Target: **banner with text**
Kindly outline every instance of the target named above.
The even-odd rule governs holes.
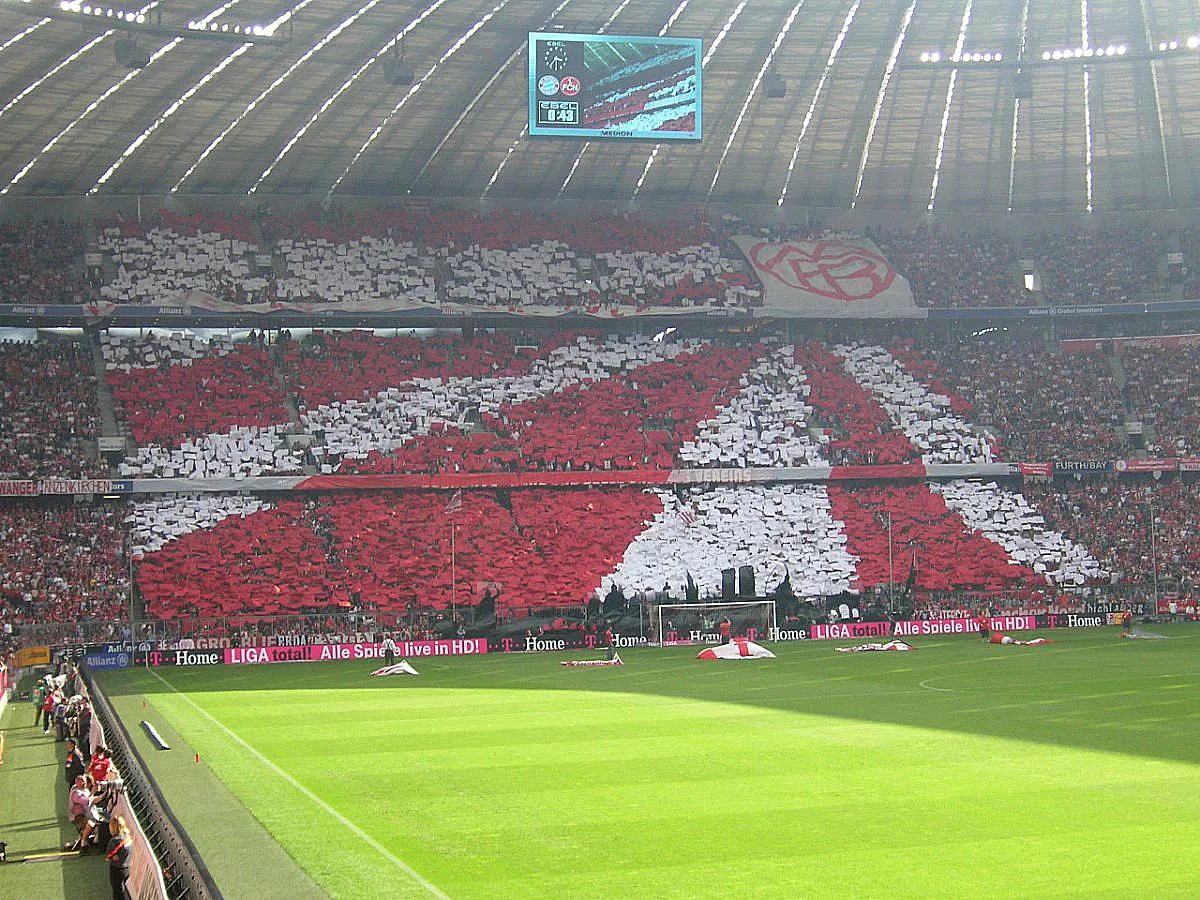
[[[1011,631],[1032,630],[1037,628],[1036,617],[1031,615],[1018,616],[966,617],[949,619],[815,624],[810,628],[810,639],[848,640],[872,637],[910,637],[967,634],[978,634],[981,620],[993,631]]]
[[[355,643],[228,648],[223,651],[223,662],[227,664],[258,664],[347,660],[378,660],[384,657],[382,646],[379,642],[359,642]],[[397,658],[437,657],[484,654],[488,652],[488,643],[485,638],[420,641],[397,641]]]

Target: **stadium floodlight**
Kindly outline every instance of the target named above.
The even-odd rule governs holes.
[[[930,54],[930,58],[931,62],[940,62],[942,57],[940,51],[935,51]]]
[[[685,644],[714,644],[720,641],[719,623],[727,616],[732,624],[732,635],[753,640],[773,640],[777,634],[776,601],[744,601],[685,604],[663,604],[655,607],[652,619],[655,630],[652,642],[662,646]]]
[[[1194,50],[1200,48],[1200,36],[1196,35],[1192,35],[1187,40],[1186,44],[1188,48]]]

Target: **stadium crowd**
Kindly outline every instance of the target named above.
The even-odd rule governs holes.
[[[1193,481],[1175,480],[1162,484],[1149,480],[1107,479],[1057,483],[1051,487],[1027,484],[1023,491],[1045,516],[1047,523],[1084,543],[1117,580],[1146,587],[1156,579],[1186,586],[1189,593],[1200,587],[1200,485]]]
[[[448,301],[504,309],[535,305],[592,310],[658,306],[750,309],[762,303],[761,291],[729,237],[746,232],[778,239],[805,239],[826,233],[824,229],[759,227],[733,217],[716,227],[697,221],[665,222],[614,213],[582,219],[511,211],[484,215],[460,209],[436,209],[415,205],[354,214],[338,209],[306,209],[290,215],[159,211],[143,221],[108,219],[95,223],[99,246],[112,266],[106,282],[96,285],[83,267],[84,227],[74,223],[44,221],[0,226],[0,300],[22,303],[70,303],[97,297],[122,304],[178,303],[181,294],[198,291],[230,304],[403,302],[414,307]],[[1197,295],[1200,243],[1196,226],[1170,227],[1130,223],[1095,229],[1040,231],[1024,235],[923,225],[911,229],[874,227],[840,236],[871,238],[912,286],[919,305],[938,308],[1113,303]],[[1184,264],[1177,270],[1165,262],[1168,252],[1183,252]]]
[[[81,302],[89,294],[89,285],[84,276],[83,253],[85,244],[83,230],[78,224],[46,219],[21,223],[0,222],[0,303],[31,304],[56,304]]]
[[[1107,359],[1101,354],[1068,355],[1052,351],[1037,342],[997,341],[928,345],[921,350],[936,366],[926,374],[968,403],[974,423],[988,428],[1002,460],[1045,461],[1056,459],[1111,459],[1123,454],[1124,401]]]
[[[0,505],[0,621],[5,631],[18,628],[34,641],[44,628],[47,634],[55,632],[54,625],[87,622],[93,626],[90,633],[102,640],[127,637],[129,582],[124,549],[127,534],[123,519],[127,513],[123,504],[82,504],[14,501]]]
[[[1136,418],[1153,430],[1152,438],[1148,439],[1146,449],[1154,455],[1187,457],[1200,455],[1200,345],[1181,344],[1177,346],[1161,346],[1149,348],[1125,348],[1121,356],[1125,374],[1130,405]]]
[[[0,342],[0,417],[6,425],[0,435],[0,475],[10,478],[53,477],[76,477],[98,473],[105,467],[94,458],[92,444],[100,433],[100,418],[90,347],[73,341]]]

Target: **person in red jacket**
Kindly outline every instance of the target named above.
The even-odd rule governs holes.
[[[42,714],[43,734],[48,734],[49,732],[52,714],[55,707],[62,699],[62,693],[57,689],[48,691],[42,705]]]
[[[721,638],[721,643],[726,644],[730,643],[732,635],[732,623],[728,616],[724,616],[720,622],[718,628]]]
[[[99,747],[94,752],[88,767],[88,772],[96,783],[108,780],[112,766],[111,758],[107,749],[103,747]]]

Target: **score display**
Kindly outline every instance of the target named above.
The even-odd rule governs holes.
[[[534,32],[528,34],[529,82],[529,134],[536,136],[564,136],[600,139],[700,140],[702,135],[701,71],[701,39],[639,36],[590,35]]]

